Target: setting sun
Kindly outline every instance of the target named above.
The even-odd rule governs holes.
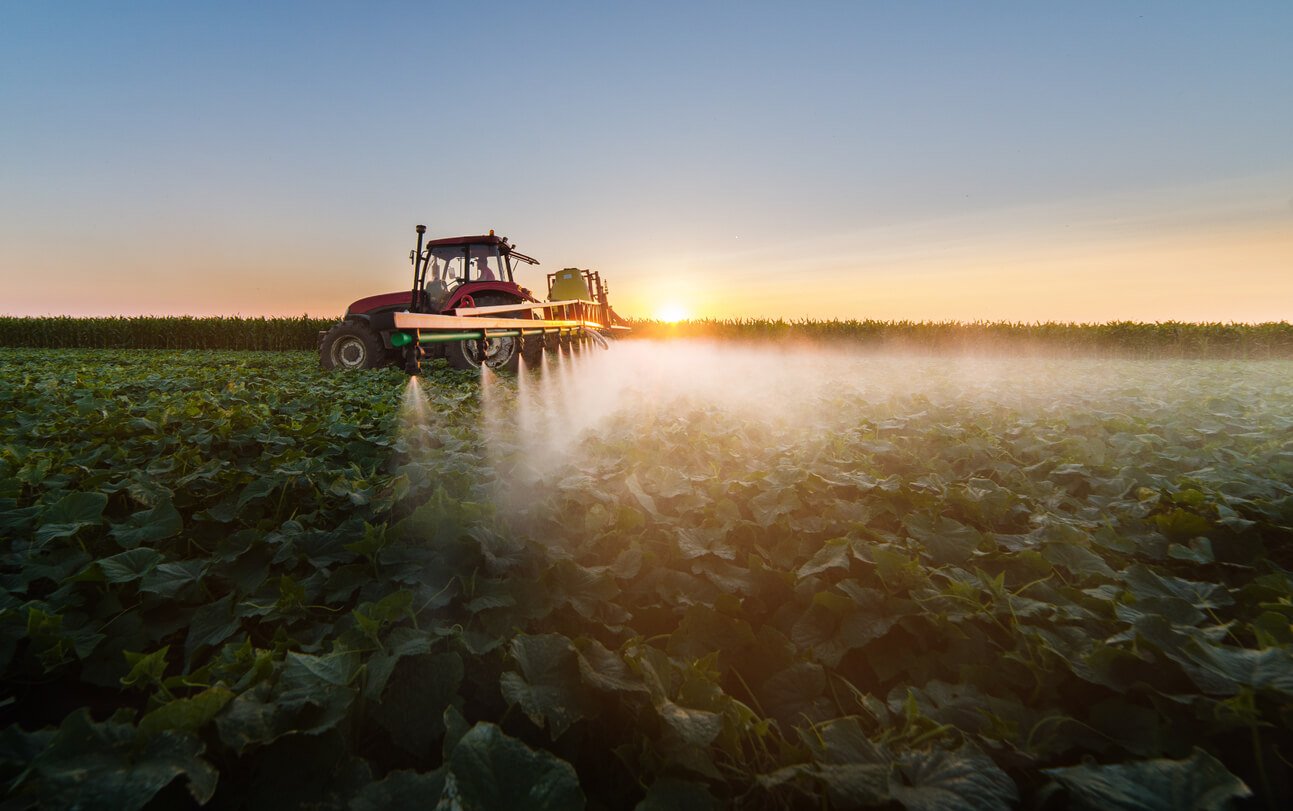
[[[690,315],[679,305],[673,304],[669,304],[657,311],[656,319],[666,323],[675,323],[687,319]]]

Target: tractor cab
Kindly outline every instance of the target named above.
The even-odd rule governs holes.
[[[513,276],[518,263],[538,264],[537,260],[516,252],[506,239],[491,233],[487,235],[449,238],[427,241],[424,250],[412,252],[410,257],[415,269],[414,282],[415,312],[439,312],[464,295],[474,292],[489,291],[522,293]]]

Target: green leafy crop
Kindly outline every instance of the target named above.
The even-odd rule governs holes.
[[[0,774],[7,808],[721,808],[1082,809],[1283,806],[1293,789],[1293,365],[1286,361],[996,361],[973,383],[940,360],[908,358],[874,366],[874,378],[815,391],[811,421],[793,412],[757,419],[697,399],[637,400],[546,457],[540,473],[517,412],[525,401],[516,380],[499,380],[486,398],[476,378],[436,368],[422,383],[428,418],[412,422],[400,411],[407,379],[396,370],[346,375],[319,372],[311,353],[0,350]]]

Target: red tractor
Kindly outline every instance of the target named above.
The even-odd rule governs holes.
[[[607,304],[606,287],[599,274],[570,268],[548,276],[549,301],[541,302],[515,281],[514,274],[521,263],[537,265],[538,261],[515,250],[508,240],[493,234],[436,239],[424,242],[425,226],[417,225],[417,246],[410,254],[414,275],[412,290],[370,296],[351,303],[341,322],[320,335],[320,362],[325,369],[366,369],[402,362],[407,370],[416,374],[423,359],[444,356],[455,369],[477,369],[483,364],[496,369],[515,370],[523,353],[533,363],[543,349],[569,342],[599,337],[598,332],[628,328]],[[562,300],[553,300],[554,289]]]

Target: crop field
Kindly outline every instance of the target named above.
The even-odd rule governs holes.
[[[960,354],[967,350],[1050,355],[1065,354],[1103,357],[1293,359],[1293,325],[1286,321],[1254,324],[1161,322],[1157,323],[1116,322],[1100,324],[1064,323],[962,322],[778,319],[703,319],[673,323],[634,319],[629,338],[765,341],[854,346],[869,349]],[[0,316],[0,346],[31,348],[265,350],[316,350],[319,332],[335,324],[335,318],[161,317],[135,316],[89,318]]]
[[[44,808],[591,809],[807,808],[1048,809],[1286,807],[1293,787],[1293,361],[910,355],[641,339],[598,352],[545,358],[543,370],[481,379],[437,366],[413,381],[397,371],[324,374],[311,352],[0,350],[0,775],[8,809]]]

